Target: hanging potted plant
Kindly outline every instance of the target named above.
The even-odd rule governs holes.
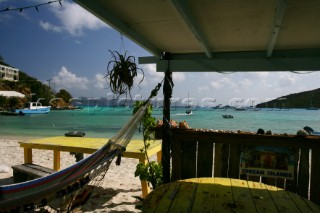
[[[139,84],[143,81],[144,77],[144,73],[142,69],[137,67],[134,56],[126,56],[126,53],[123,55],[116,51],[108,51],[111,53],[112,59],[108,64],[107,69],[107,74],[106,76],[109,82],[109,84],[111,91],[115,94],[119,96],[125,93],[127,97],[128,93],[131,99],[131,90],[133,87],[134,80],[137,76],[140,70],[142,74],[142,78]]]

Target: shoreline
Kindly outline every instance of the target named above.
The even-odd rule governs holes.
[[[120,167],[115,165],[115,160],[113,160],[100,186],[94,192],[90,200],[76,210],[78,212],[142,212],[134,207],[139,204],[140,206],[141,202],[132,196],[141,196],[141,183],[138,177],[134,176],[135,169],[139,159],[122,158]],[[27,140],[38,137],[8,136],[2,135],[0,138],[0,185],[7,185],[13,183],[13,174],[11,166],[24,163],[24,153],[18,142]],[[53,168],[53,153],[49,150],[39,150],[35,149],[33,152],[33,160],[35,163],[49,168]],[[61,152],[61,169],[68,167],[75,163],[75,158],[67,152]],[[84,154],[85,158],[90,154]]]

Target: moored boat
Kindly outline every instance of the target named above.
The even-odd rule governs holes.
[[[223,114],[222,117],[225,118],[234,118],[233,115],[227,114]]]
[[[49,113],[51,107],[49,106],[41,106],[43,105],[39,102],[28,102],[27,104],[26,102],[25,108],[19,109],[15,109],[16,114],[17,113],[30,114],[42,114]]]
[[[192,113],[192,111],[190,110],[186,110],[186,114],[189,115],[193,114]]]

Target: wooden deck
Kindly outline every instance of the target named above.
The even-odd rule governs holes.
[[[194,178],[174,182],[169,184],[162,185],[148,195],[143,204],[143,212],[155,212],[159,213],[166,212],[192,212],[196,213],[201,212],[288,212],[320,212],[320,207],[312,202],[294,193],[272,186],[261,183],[250,181],[228,178]]]
[[[172,130],[172,172],[171,181],[199,177],[219,177],[240,178],[240,164],[241,148],[245,146],[254,146],[283,147],[291,149],[294,156],[294,174],[292,180],[281,178],[270,178],[255,176],[251,176],[247,177],[248,180],[261,181],[265,183],[286,189],[298,194],[320,205],[320,136],[307,136],[305,137],[293,135],[260,135],[249,133],[220,132],[211,130],[201,129],[189,129],[185,130],[176,128]],[[156,135],[158,139],[162,138],[161,130],[156,130]]]

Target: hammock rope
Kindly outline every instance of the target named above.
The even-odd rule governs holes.
[[[71,166],[50,175],[30,181],[10,185],[0,186],[0,212],[39,212],[44,210],[47,212],[69,212],[78,205],[82,204],[89,199],[93,189],[100,185],[108,170],[114,158],[118,156],[116,164],[119,165],[121,153],[123,152],[133,136],[152,98],[156,96],[161,86],[162,81],[152,91],[145,103],[113,137],[102,147],[91,155]]]

